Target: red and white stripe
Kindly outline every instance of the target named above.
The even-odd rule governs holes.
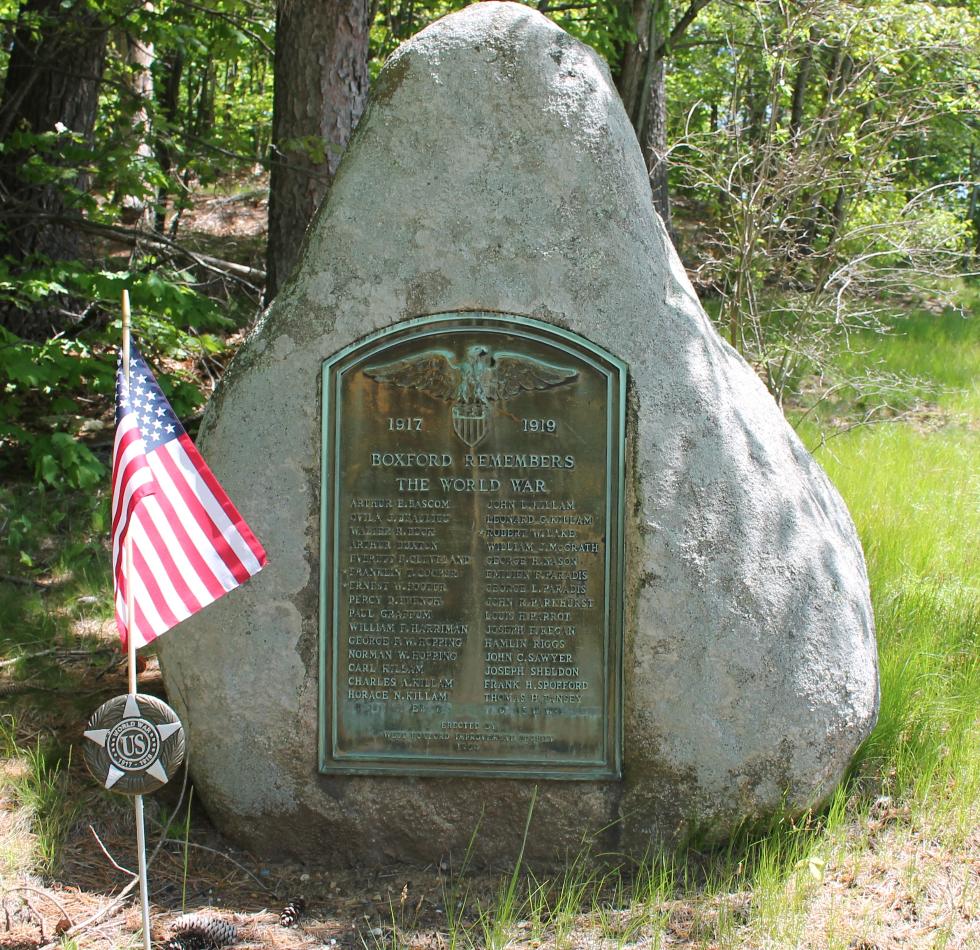
[[[117,428],[112,479],[112,526],[116,621],[125,646],[131,627],[139,648],[256,574],[267,562],[263,548],[210,471],[186,433],[147,453],[134,413],[126,412]],[[133,625],[127,615],[127,586],[133,584]],[[131,576],[127,575],[125,543],[128,536],[131,546]]]

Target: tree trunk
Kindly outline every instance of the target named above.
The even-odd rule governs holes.
[[[652,4],[651,0],[633,0],[631,12],[631,23],[638,39],[625,44],[620,68],[616,83],[627,113],[635,130],[642,123],[641,112],[643,93],[643,82],[646,70],[647,53],[650,47],[650,17]]]
[[[133,100],[133,112],[131,120],[134,136],[135,153],[144,167],[155,157],[151,141],[150,103],[153,97],[153,83],[152,68],[154,61],[154,44],[148,39],[128,33],[123,33],[120,44],[129,70],[127,78],[130,92]],[[121,195],[122,219],[125,223],[147,228],[151,226],[153,210],[145,192],[137,195]],[[153,14],[154,7],[152,2],[144,2],[143,7],[148,14]]]
[[[616,83],[642,149],[649,174],[654,205],[670,232],[671,218],[668,181],[665,63],[671,47],[682,37],[701,11],[712,0],[690,0],[689,6],[670,27],[670,0],[631,0],[631,21],[637,39],[625,44]]]
[[[813,51],[818,39],[818,34],[815,27],[811,27],[807,44],[800,57],[793,88],[789,130],[791,137],[795,139],[800,133],[803,120],[807,89],[813,61]]]
[[[71,191],[84,191],[89,181],[84,172],[60,181],[50,174],[47,181],[38,181],[23,173],[23,164],[37,149],[30,144],[20,147],[11,139],[15,133],[55,133],[58,137],[42,156],[48,164],[69,167],[78,162],[78,155],[70,155],[71,133],[91,145],[105,54],[107,29],[98,12],[80,0],[68,7],[59,0],[24,0],[20,8],[0,105],[0,136],[5,146],[0,157],[0,196],[4,209],[0,241],[0,256],[12,257],[15,269],[35,256],[58,260],[74,259],[80,252],[78,231],[53,218],[69,218],[79,213],[72,203]],[[11,310],[0,311],[0,324],[17,334],[39,340],[66,326],[57,306],[47,313],[31,315]]]
[[[155,146],[156,158],[161,170],[168,179],[173,174],[177,152],[175,140],[179,116],[179,100],[184,60],[183,52],[178,47],[165,53],[161,58],[163,74],[163,87],[158,99],[161,114],[164,121],[164,127],[156,129]],[[169,190],[166,184],[162,184],[157,194],[156,230],[163,234],[166,228],[167,203],[169,199]]]
[[[194,124],[195,134],[201,138],[206,138],[211,135],[214,130],[214,103],[215,69],[212,57],[208,55],[201,73],[201,83]]]
[[[670,212],[666,156],[667,151],[666,128],[665,64],[661,45],[665,38],[661,24],[665,21],[667,0],[634,0],[631,13],[633,26],[637,39],[625,46],[617,85],[642,149],[650,178],[654,205],[669,229]]]
[[[367,0],[279,0],[277,10],[275,71],[266,300],[271,301],[297,262],[306,228],[326,192],[343,151],[363,109],[368,83],[367,62],[371,5]]]
[[[666,92],[665,87],[665,60],[661,57],[654,62],[652,75],[650,81],[650,92],[647,103],[647,116],[644,126],[643,151],[650,179],[654,206],[660,215],[668,231],[674,237],[672,229],[669,188],[668,184]]]

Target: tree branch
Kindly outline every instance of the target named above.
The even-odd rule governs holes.
[[[538,11],[544,14],[569,11],[590,9],[595,6],[595,2],[569,2],[552,5],[548,0],[540,0],[537,6]]]
[[[25,212],[24,216],[78,229],[132,246],[146,245],[166,248],[209,270],[247,282],[251,279],[262,283],[266,277],[265,271],[235,262],[225,260],[192,250],[157,232],[98,223],[84,218],[52,214]],[[260,288],[248,284],[254,291]],[[7,218],[18,216],[13,214]]]
[[[224,21],[234,26],[251,39],[270,57],[274,57],[274,50],[260,35],[243,24],[260,25],[266,25],[261,19],[238,16],[192,2],[192,0],[176,0],[176,4]]]
[[[661,60],[677,40],[681,38],[702,9],[709,4],[712,0],[692,0],[689,7],[676,23],[668,36],[661,43],[654,52],[654,60]]]

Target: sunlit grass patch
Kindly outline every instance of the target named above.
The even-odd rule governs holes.
[[[980,585],[976,539],[980,520],[980,431],[952,428],[926,434],[904,425],[892,424],[857,430],[829,443],[816,454],[847,501],[863,541],[876,594],[909,580],[928,579],[976,588]]]
[[[980,791],[978,768],[980,697],[980,604],[975,590],[955,590],[948,584],[910,583],[877,605],[882,699],[878,725],[862,752],[868,764],[882,771],[886,791],[931,809],[944,805],[970,808]]]
[[[976,370],[980,345],[980,305],[974,305],[969,309],[957,310],[949,309],[938,315],[921,310],[899,313],[882,328],[887,331],[879,334],[865,333],[854,334],[835,359],[836,368],[844,374],[872,370],[893,374],[913,382],[905,394],[910,397],[933,398],[941,402],[958,404],[976,394]]]
[[[62,494],[21,485],[0,488],[0,674],[6,679],[38,686],[67,685],[71,679],[58,659],[67,654],[105,646],[99,633],[112,613],[107,545],[108,503],[106,492]]]
[[[911,801],[927,813],[942,812],[954,825],[967,819],[980,790],[980,544],[980,326],[980,313],[974,301],[971,312],[917,313],[894,320],[891,334],[855,340],[851,351],[840,354],[839,365],[845,370],[872,365],[919,381],[906,394],[928,399],[957,414],[933,432],[903,421],[857,428],[825,442],[816,453],[849,506],[865,550],[876,617],[880,664],[881,708],[877,727],[862,750],[862,772],[879,776],[882,793]],[[805,442],[818,444],[817,418],[800,427]]]
[[[847,501],[864,544],[877,620],[882,699],[878,725],[862,751],[865,767],[879,769],[886,793],[910,797],[925,805],[967,808],[980,790],[980,726],[980,563],[976,541],[980,534],[980,432],[951,428],[925,435],[901,424],[856,430],[835,441],[818,455]]]
[[[890,314],[884,314],[878,332],[868,330],[853,332],[842,342],[827,364],[815,369],[815,375],[804,383],[803,392],[795,399],[792,417],[805,419],[804,439],[811,447],[836,437],[856,423],[901,419],[921,431],[933,431],[947,426],[974,427],[980,412],[980,294],[964,292],[964,304],[960,309],[948,308],[941,313],[895,307]]]
[[[16,725],[10,716],[0,717],[0,794],[8,820],[0,856],[9,873],[28,870],[48,874],[57,869],[61,845],[76,819],[79,806],[67,790],[67,774],[70,755],[63,757],[36,738],[33,743],[19,744],[16,735]]]
[[[5,750],[0,758],[0,879],[12,879],[15,875],[28,874],[34,871],[34,852],[31,831],[32,816],[30,810],[20,801],[16,788],[27,777],[27,766],[23,760],[8,754]]]

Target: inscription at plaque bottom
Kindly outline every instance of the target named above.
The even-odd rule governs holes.
[[[408,321],[337,354],[324,364],[321,692],[320,757],[323,772],[615,778],[620,770],[621,718],[623,404],[625,369],[616,359],[578,337],[537,321],[494,314],[459,313]]]

